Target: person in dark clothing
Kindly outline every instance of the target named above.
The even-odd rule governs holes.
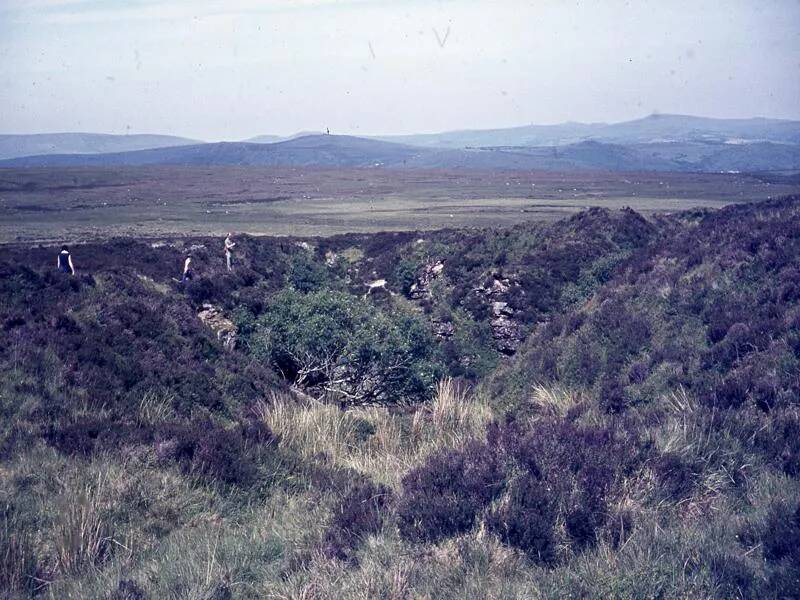
[[[57,258],[57,267],[58,271],[65,273],[69,273],[74,276],[75,275],[75,271],[71,256],[67,246],[63,245],[59,254]]]

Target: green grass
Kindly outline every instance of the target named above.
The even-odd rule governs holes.
[[[89,459],[67,459],[41,444],[4,466],[0,472],[1,504],[13,508],[6,518],[5,548],[9,528],[17,532],[16,547],[28,550],[5,556],[5,573],[23,572],[31,556],[38,557],[37,579],[22,584],[54,598],[110,597],[122,580],[131,580],[152,598],[566,598],[707,598],[728,596],[709,566],[717,558],[738,558],[758,573],[760,549],[743,546],[736,535],[747,524],[763,526],[770,505],[798,497],[798,481],[753,467],[744,489],[730,494],[725,486],[702,486],[686,502],[662,501],[648,471],[626,485],[615,502],[635,514],[636,527],[618,548],[604,542],[554,568],[536,566],[477,526],[471,533],[433,545],[414,545],[401,540],[391,519],[359,549],[357,565],[328,558],[318,549],[331,516],[333,495],[310,480],[302,468],[260,493],[244,493],[233,488],[209,484],[158,465],[147,453],[133,452],[126,459],[102,455]],[[461,394],[445,381],[435,399],[412,413],[395,416],[380,408],[360,408],[344,412],[334,407],[277,396],[263,406],[262,418],[281,436],[285,451],[298,453],[299,464],[310,464],[324,456],[327,465],[355,470],[398,488],[400,475],[442,446],[457,446],[478,435],[491,414],[482,398]],[[653,432],[659,446],[705,455],[710,442],[685,423],[690,398],[664,400],[668,416]],[[535,405],[561,407],[567,391],[538,388]],[[715,466],[709,457],[707,480]]]

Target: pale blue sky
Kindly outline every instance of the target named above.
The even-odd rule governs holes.
[[[0,0],[0,133],[67,131],[167,133],[209,140],[240,139],[264,133],[286,134],[329,127],[334,133],[367,134],[408,133],[569,121],[621,121],[658,111],[709,116],[800,118],[800,2],[796,0],[699,0],[609,1],[331,0]]]

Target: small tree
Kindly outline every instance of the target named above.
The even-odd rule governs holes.
[[[429,328],[419,317],[398,307],[390,313],[379,309],[364,300],[343,292],[326,290],[303,294],[294,290],[283,290],[274,296],[265,314],[259,319],[250,346],[257,356],[269,361],[289,380],[311,393],[321,395],[330,394],[351,404],[422,399],[429,394],[440,370],[435,344]]]

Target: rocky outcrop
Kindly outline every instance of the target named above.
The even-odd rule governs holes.
[[[514,311],[505,301],[492,301],[492,318],[490,322],[493,337],[497,350],[502,353],[510,356],[516,352],[524,338],[524,331],[520,324],[513,319]]]
[[[436,261],[438,262],[425,265],[418,276],[416,282],[412,284],[409,294],[410,298],[417,300],[429,298],[431,294],[430,289],[431,282],[439,277],[442,273],[444,269],[444,265],[443,261]]]
[[[525,336],[524,327],[514,318],[515,310],[507,303],[507,297],[512,288],[520,284],[515,280],[497,275],[493,275],[491,283],[475,289],[475,293],[482,295],[486,302],[490,303],[491,317],[490,323],[496,349],[503,354],[512,355],[516,352]]]
[[[234,324],[222,314],[221,310],[211,304],[204,303],[201,309],[198,313],[198,318],[215,333],[217,338],[222,344],[225,349],[230,350],[236,347],[237,331]]]

